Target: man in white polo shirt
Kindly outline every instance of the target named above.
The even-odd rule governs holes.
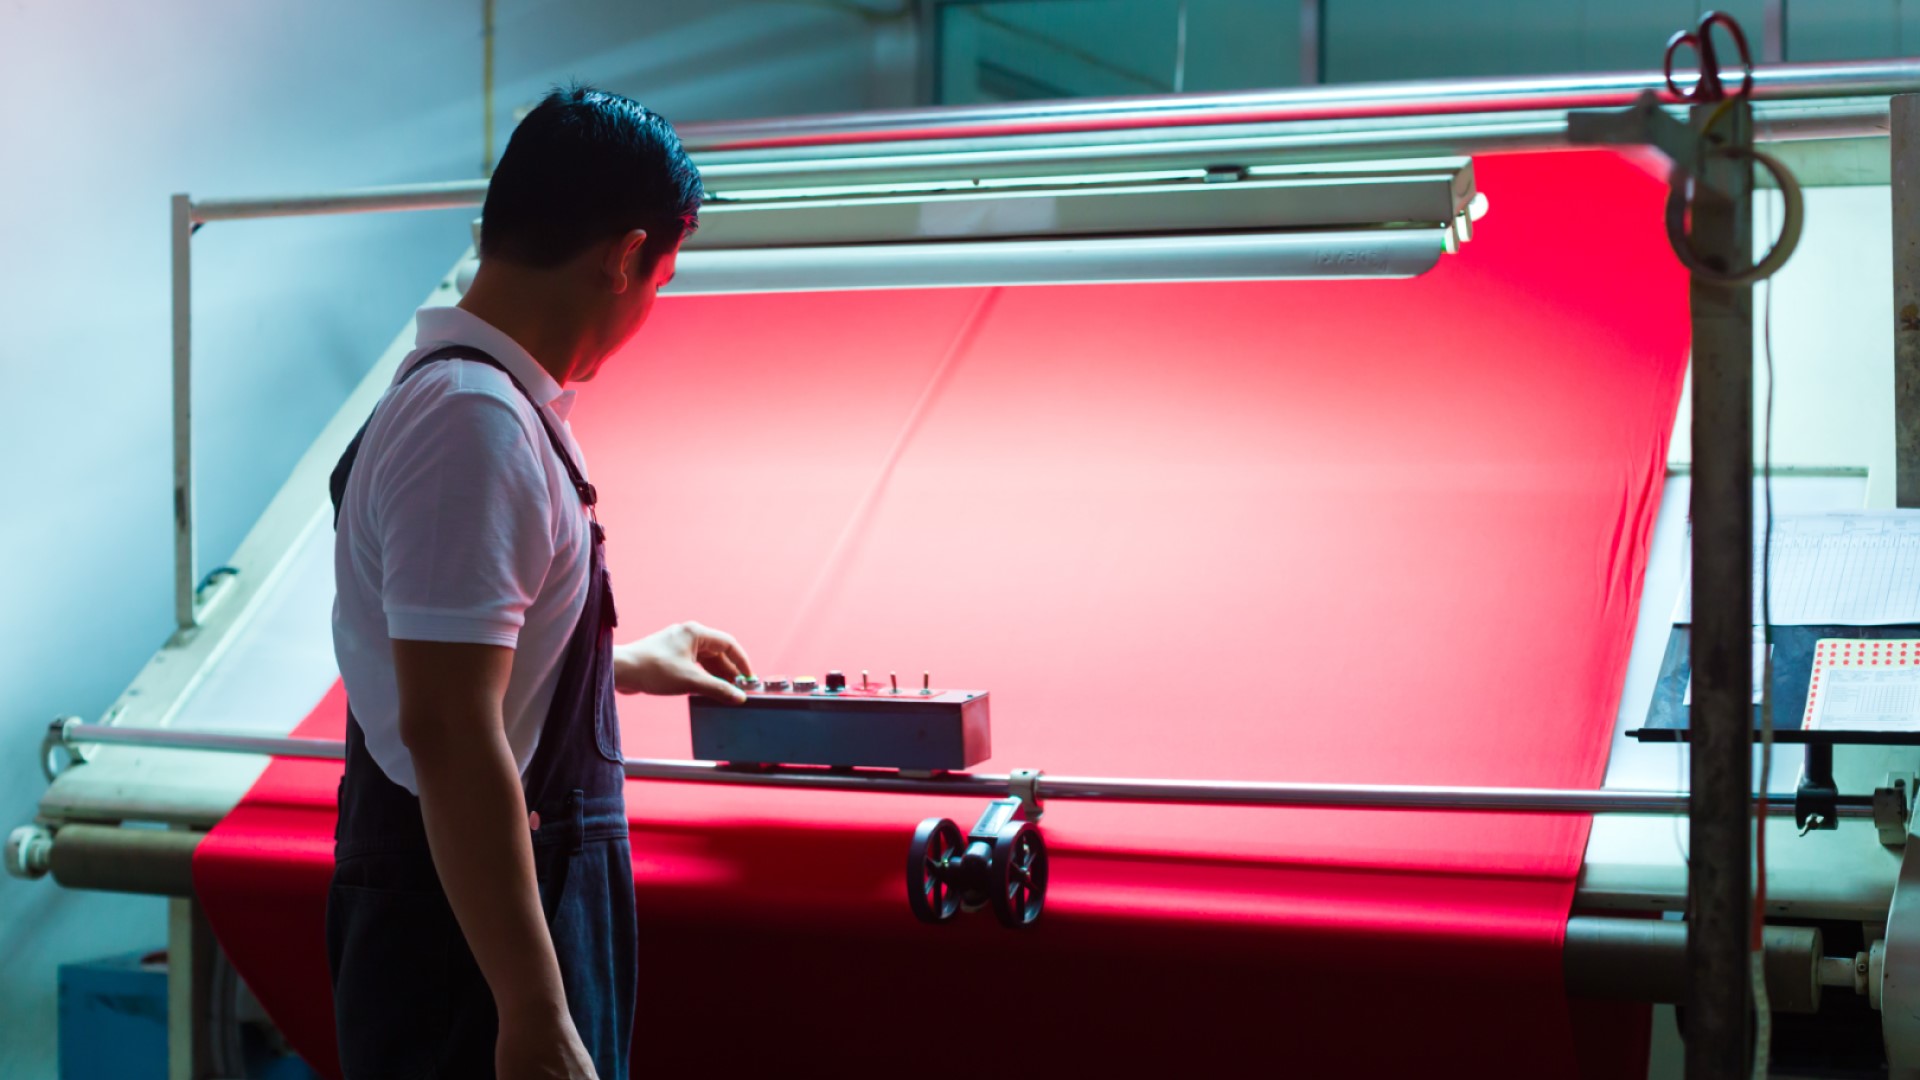
[[[687,622],[617,648],[611,643],[615,616],[586,466],[566,424],[573,390],[639,330],[698,216],[700,179],[666,121],[620,96],[579,88],[553,92],[517,127],[491,181],[483,213],[480,269],[458,307],[421,310],[418,345],[336,469],[336,651],[351,706],[327,932],[343,1071],[349,1077],[626,1078],[636,981],[636,924],[614,691],[745,698],[733,681],[752,669],[730,636]]]

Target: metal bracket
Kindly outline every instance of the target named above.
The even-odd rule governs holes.
[[[1578,111],[1568,113],[1567,136],[1574,144],[1647,145],[1661,152],[1673,166],[1666,212],[1667,235],[1676,255],[1696,281],[1731,288],[1745,287],[1776,274],[1797,248],[1804,225],[1804,200],[1801,185],[1778,159],[1754,148],[1738,122],[1716,131],[1715,125],[1729,108],[1747,109],[1743,94],[1728,98],[1711,108],[1696,106],[1688,124],[1669,116],[1652,91],[1643,91],[1633,106],[1621,111]],[[1771,173],[1784,196],[1784,216],[1780,236],[1761,260],[1707,256],[1695,250],[1687,224],[1688,214],[1703,190],[1723,199],[1742,201],[1751,198],[1748,181],[1730,185],[1727,170],[1707,167],[1716,158],[1747,162]]]
[[[80,745],[69,738],[70,729],[82,723],[79,717],[66,716],[57,718],[51,722],[41,745],[40,761],[43,774],[50,784],[63,772],[76,765],[85,764],[89,759],[87,752]],[[64,765],[59,763],[59,755],[64,755],[67,761]]]
[[[984,874],[992,859],[993,845],[1000,831],[1008,824],[1026,818],[1026,804],[1018,795],[991,800],[966,836],[961,856],[962,862],[971,865],[969,873]],[[989,906],[989,898],[984,891],[968,890],[963,893],[961,909],[969,913],[977,912]]]
[[[1837,829],[1839,796],[1832,769],[1833,746],[1826,744],[1809,744],[1806,748],[1804,764],[1795,795],[1794,816],[1802,834],[1815,829]]]
[[[1881,787],[1875,789],[1872,797],[1873,815],[1881,843],[1889,848],[1900,848],[1906,845],[1911,818],[1912,799],[1915,788],[1915,778],[1910,774],[1890,774]]]
[[[1567,117],[1567,135],[1570,143],[1592,145],[1647,145],[1657,149],[1679,170],[1689,176],[1700,176],[1701,140],[1691,127],[1668,114],[1652,91],[1644,91],[1631,107],[1618,111],[1587,110],[1570,112]]]
[[[1042,770],[1034,769],[1014,769],[1008,777],[1009,795],[1021,802],[1025,820],[1036,822],[1040,821],[1044,811],[1039,792],[1039,783],[1042,776]]]

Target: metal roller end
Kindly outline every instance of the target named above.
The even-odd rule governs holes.
[[[50,784],[63,772],[74,765],[86,763],[87,757],[85,751],[75,744],[69,731],[83,722],[77,716],[63,716],[52,721],[42,742],[40,760],[43,774]]]
[[[37,824],[19,826],[11,832],[5,846],[6,869],[9,875],[26,880],[34,880],[44,877],[49,871],[53,837],[47,829]]]

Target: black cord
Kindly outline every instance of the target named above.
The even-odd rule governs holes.
[[[1773,642],[1771,627],[1771,541],[1774,521],[1771,455],[1775,393],[1775,369],[1771,333],[1774,280],[1765,280],[1766,291],[1763,301],[1763,354],[1766,379],[1762,439],[1763,525],[1761,555],[1761,614],[1763,650],[1761,659],[1762,699],[1761,761],[1758,798],[1755,808],[1755,880],[1752,935],[1756,1021],[1753,1077],[1766,1077],[1770,1063],[1771,1011],[1764,980],[1763,955],[1767,875],[1765,802],[1770,786],[1774,722],[1771,665]],[[1771,199],[1766,201],[1765,233],[1771,234]]]

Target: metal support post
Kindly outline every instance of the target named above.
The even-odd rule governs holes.
[[[192,450],[191,313],[191,241],[193,229],[193,207],[188,194],[174,194],[171,205],[172,265],[172,422],[174,482],[175,608],[177,627],[184,632],[196,626],[195,596],[197,559]]]
[[[939,104],[942,62],[941,49],[944,33],[940,0],[908,0],[915,26],[916,71],[915,84],[916,108],[924,109]]]
[[[1784,63],[1787,53],[1787,29],[1788,25],[1787,0],[1765,0],[1762,27],[1762,63]]]
[[[169,899],[168,968],[168,1080],[206,1080],[213,1075],[211,1034],[205,1021],[209,1014],[217,945],[203,911],[195,899]]]
[[[903,109],[928,104],[930,100],[922,96],[925,52],[923,41],[932,36],[924,4],[906,3],[894,11],[866,17],[871,45],[871,61],[866,94],[866,107],[870,109]]]
[[[1298,85],[1313,86],[1324,82],[1324,49],[1325,23],[1324,0],[1300,0],[1299,27],[1299,58]]]
[[[1751,289],[1708,284],[1696,278],[1690,291],[1693,343],[1692,567],[1693,573],[1690,848],[1686,1074],[1692,1080],[1745,1077],[1750,1049],[1748,950],[1752,755],[1751,666],[1752,596],[1753,350]],[[1692,206],[1692,248],[1712,269],[1729,273],[1752,265],[1752,164],[1749,158],[1712,154],[1712,149],[1751,148],[1751,108],[1744,100],[1724,107],[1700,161]],[[1718,105],[1694,106],[1691,121],[1698,132]]]
[[[1894,310],[1894,399],[1896,414],[1895,481],[1897,506],[1904,508],[1920,508],[1920,95],[1902,94],[1891,98],[1890,129]]]

